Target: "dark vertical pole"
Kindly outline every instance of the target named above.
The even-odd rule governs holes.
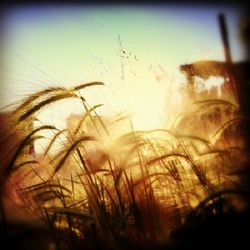
[[[218,17],[219,19],[220,30],[222,38],[223,45],[225,54],[226,62],[230,64],[232,63],[231,55],[230,50],[229,42],[228,37],[228,33],[226,24],[224,15],[221,12]]]
[[[228,77],[231,84],[233,93],[236,103],[239,103],[239,96],[238,98],[239,92],[239,87],[237,82],[236,84],[236,80],[234,76],[234,70],[233,68],[231,55],[229,41],[228,36],[228,32],[227,28],[224,14],[220,13],[218,17],[219,21],[221,36],[223,44],[226,62],[227,66],[230,66],[228,67],[228,71],[225,75],[225,77]]]

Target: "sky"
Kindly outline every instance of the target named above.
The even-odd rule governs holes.
[[[112,115],[124,110],[137,114],[134,121],[137,128],[149,128],[163,125],[171,111],[171,107],[181,105],[181,98],[178,91],[180,85],[185,83],[185,78],[178,70],[180,64],[190,63],[200,60],[224,60],[224,53],[221,40],[217,16],[221,12],[225,14],[229,35],[233,62],[242,60],[244,55],[239,32],[240,9],[235,6],[226,5],[204,6],[197,7],[193,5],[144,5],[140,6],[132,5],[114,5],[100,6],[96,5],[58,6],[47,5],[23,6],[9,8],[5,13],[1,40],[1,83],[0,87],[1,107],[26,97],[33,92],[52,86],[62,86],[69,87],[84,83],[95,81],[103,81],[105,86],[95,87],[84,91],[83,95],[91,105],[103,103],[104,105],[100,110],[100,114]],[[82,105],[76,101],[67,100],[58,103],[49,109],[39,113],[39,119],[45,123],[51,123],[59,128],[64,128],[66,124],[66,119],[70,113],[82,113]]]

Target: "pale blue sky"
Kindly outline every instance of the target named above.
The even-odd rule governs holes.
[[[144,109],[152,108],[162,110],[166,108],[166,99],[174,99],[175,95],[166,94],[169,88],[174,92],[177,88],[171,86],[183,81],[178,74],[178,65],[204,59],[219,60],[224,60],[224,55],[217,18],[218,12],[223,12],[226,17],[229,31],[232,56],[234,61],[242,60],[244,56],[239,37],[238,25],[240,14],[239,10],[235,7],[217,5],[208,7],[204,6],[196,7],[192,5],[162,6],[155,5],[147,6],[70,6],[40,6],[12,8],[5,12],[4,31],[1,41],[3,50],[1,54],[2,62],[1,106],[22,98],[33,92],[49,86],[70,86],[80,83],[99,80],[104,81],[107,87],[103,89],[90,90],[86,94],[93,103],[106,103],[103,112],[108,113],[110,109],[116,111],[129,107],[139,112]],[[63,114],[55,108],[54,119],[63,120],[69,113],[77,110],[75,104],[68,103],[68,113]],[[149,94],[153,94],[155,106],[147,106]],[[121,54],[118,36],[121,38],[122,48],[126,53],[121,63]],[[122,81],[122,64],[124,69],[124,81]],[[142,103],[137,104],[139,95]],[[155,79],[162,74],[162,80]]]

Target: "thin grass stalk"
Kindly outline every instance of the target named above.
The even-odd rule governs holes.
[[[31,166],[32,171],[36,174],[36,177],[37,175],[42,182],[46,182],[44,178]]]
[[[135,226],[137,230],[136,229],[137,237],[140,239],[142,235],[145,240],[146,234],[145,229],[143,225],[141,216],[135,196],[135,193],[133,179],[131,175],[130,176],[130,180],[128,177],[126,172],[124,172],[125,177],[127,182],[127,184],[130,194],[130,196],[132,200],[131,207],[132,205],[132,211],[133,217],[135,221]]]
[[[88,112],[85,113],[87,114],[84,114],[83,118],[79,121],[78,125],[73,134],[75,136],[76,136],[80,129],[83,123],[86,119],[87,117],[91,115],[91,112],[99,107],[103,106],[103,104],[101,104],[93,106],[91,109],[90,108]]]
[[[43,96],[51,93],[64,92],[66,91],[66,89],[61,87],[52,87],[35,93],[30,96],[18,107],[13,111],[13,114],[16,114],[22,110],[28,107],[33,102],[39,98]]]
[[[94,137],[90,136],[82,136],[82,137],[75,141],[69,148],[66,152],[65,154],[59,162],[55,168],[53,173],[50,178],[51,180],[59,170],[64,164],[68,158],[72,153],[73,152],[78,149],[79,144],[81,144],[81,143],[86,141],[90,141],[97,140]]]
[[[99,202],[98,197],[100,197],[100,196],[99,192],[98,187],[92,178],[91,174],[88,169],[84,160],[81,154],[79,149],[77,149],[77,152],[79,157],[86,172],[86,179],[88,183],[88,185],[90,189],[95,202],[94,203],[95,205],[93,206],[98,208],[98,211],[96,208],[96,213],[99,218],[99,221],[101,221],[102,216],[100,213],[100,212],[102,209],[101,203]],[[84,185],[85,190],[88,195],[88,196],[90,199],[91,200],[89,192],[85,185],[82,183]],[[81,177],[80,180],[82,182]],[[92,201],[91,203],[93,204]]]
[[[95,114],[100,123],[106,134],[107,135],[110,137],[110,132],[109,132],[107,127],[102,120],[100,116],[96,113],[95,108],[93,111]]]
[[[113,180],[116,193],[116,194],[118,198],[120,211],[122,216],[124,216],[124,204],[122,200],[122,197],[120,191],[118,187],[119,187],[119,183],[118,185],[114,172],[114,171],[112,167],[112,165],[109,158],[108,159],[109,166]]]
[[[236,110],[238,110],[239,107],[233,103],[229,101],[221,99],[209,99],[207,100],[203,100],[195,101],[194,104],[202,105],[202,108],[209,107],[215,105],[222,105],[229,106],[235,109]]]
[[[69,214],[67,212],[66,215],[69,231],[70,229],[70,241],[72,246],[74,246],[74,240],[73,240],[74,238],[72,236],[74,232],[73,229],[74,227],[73,222]],[[64,196],[61,186],[59,178],[57,181],[58,181],[60,193],[62,198],[61,199],[63,206],[64,209],[67,209],[67,203],[65,199],[65,194]]]
[[[132,121],[130,122],[132,134],[134,141],[134,142],[136,146],[137,157],[138,157],[140,169],[142,175],[143,181],[144,192],[146,199],[148,199],[147,195],[146,184],[144,179],[144,175],[143,166],[140,153],[139,148],[138,142],[135,136],[134,130],[133,126]]]
[[[69,92],[65,92],[67,93],[60,94],[50,97],[43,101],[42,101],[36,105],[35,105],[30,109],[28,110],[23,114],[19,117],[18,122],[21,122],[25,120],[38,111],[42,108],[48,105],[49,104],[54,103],[63,99],[70,98],[78,98],[78,97],[75,93]]]
[[[101,133],[100,132],[97,126],[95,121],[92,116],[91,117],[90,111],[86,104],[85,99],[82,97],[80,97],[82,101],[86,114],[88,114],[88,116],[90,119],[90,120],[94,126],[95,129],[100,139],[102,139]]]
[[[66,187],[59,184],[54,183],[50,183],[47,181],[43,181],[42,183],[31,185],[33,186],[30,186],[20,189],[22,191],[38,191],[43,189],[47,189],[47,188],[52,190],[52,188],[58,188],[65,191],[69,193],[71,193],[71,191],[67,188]]]
[[[178,138],[177,139],[179,143],[179,144],[186,155],[188,156],[187,159],[194,172],[198,178],[200,183],[203,187],[208,187],[209,191],[212,192],[213,192],[213,187],[211,183],[209,181],[201,172],[193,161],[189,152],[187,148],[183,142],[182,139]]]
[[[36,160],[28,160],[30,161],[26,161],[21,163],[14,168],[18,169],[26,165],[28,165],[33,164],[31,165],[35,164],[39,164],[40,163]]]
[[[45,156],[46,156],[51,147],[58,137],[62,134],[68,130],[66,129],[62,129],[64,130],[59,130],[54,136],[47,147],[47,148],[43,154]]]
[[[74,205],[76,201],[75,200],[75,191],[73,179],[72,172],[70,168],[70,176],[71,180],[70,178],[71,182],[71,186],[72,194],[73,203]]]
[[[87,87],[98,86],[103,86],[104,84],[105,83],[98,81],[94,81],[96,82],[92,82],[83,84],[76,86],[71,89],[73,91],[78,91],[83,89]]]
[[[222,135],[220,134],[224,132],[222,131],[224,131],[230,126],[233,124],[235,124],[241,122],[242,122],[243,118],[239,117],[232,119],[224,123],[212,136],[212,138],[214,138],[219,135]]]
[[[13,156],[6,167],[4,168],[5,170],[3,175],[3,179],[5,179],[10,173],[14,166],[17,159],[20,155],[25,146],[27,145],[33,140],[32,137],[34,134],[42,130],[51,129],[57,129],[53,126],[45,125],[46,126],[42,126],[34,130],[29,134],[25,138],[19,145],[16,150]]]
[[[90,193],[89,190],[83,182],[79,174],[77,172],[78,177],[84,188],[88,198],[89,204],[90,214],[94,214],[95,215],[100,228],[101,229],[103,233],[105,233],[105,229],[103,227],[102,219],[102,215],[100,211],[101,211],[101,207],[98,200],[94,190],[92,186],[90,185],[89,180],[87,177],[86,179],[88,183],[89,189],[90,187]]]

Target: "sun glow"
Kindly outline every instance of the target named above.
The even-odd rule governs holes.
[[[117,114],[124,113],[128,114],[134,130],[148,130],[167,127],[170,123],[175,113],[181,108],[180,103],[182,98],[180,91],[180,82],[186,81],[181,74],[175,76],[168,73],[159,65],[150,65],[142,61],[140,62],[132,62],[124,68],[124,79],[120,79],[116,71],[108,73],[117,76],[115,81],[104,75],[103,78],[105,86],[98,86],[82,90],[79,94],[84,97],[91,108],[95,105],[102,104],[96,111],[100,117],[109,117],[111,120],[116,118]],[[38,114],[38,119],[44,123],[49,119],[51,124],[55,125],[58,129],[63,129],[67,128],[67,120],[71,114],[76,114],[83,115],[85,111],[81,101],[76,99],[67,99],[51,105],[49,108],[42,111]],[[37,150],[41,152],[49,140],[44,139],[37,143]],[[127,125],[125,131],[123,125],[120,133],[127,133],[131,131],[131,127]],[[46,135],[49,138],[54,135],[49,130]],[[127,70],[133,67],[133,72]],[[129,121],[123,121],[126,123]]]

